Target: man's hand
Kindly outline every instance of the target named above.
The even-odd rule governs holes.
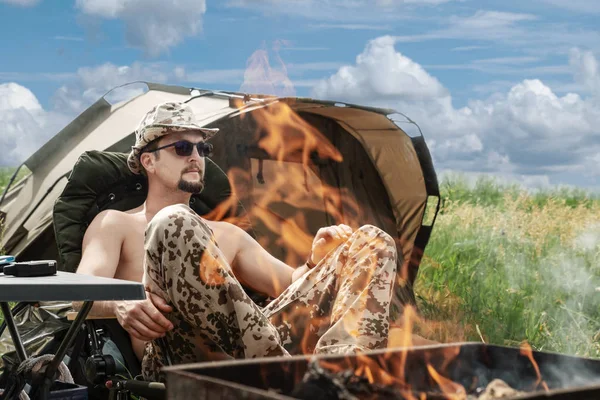
[[[332,250],[348,239],[353,234],[353,229],[347,225],[342,224],[319,229],[313,241],[310,261],[316,265]]]
[[[160,297],[146,291],[147,296],[147,300],[137,301],[123,301],[115,302],[115,313],[119,322],[124,329],[134,337],[143,341],[150,341],[164,336],[167,331],[173,329],[173,325],[162,313],[168,313],[173,311],[171,307]]]

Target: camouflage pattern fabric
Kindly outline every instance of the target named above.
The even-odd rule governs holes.
[[[175,310],[167,316],[175,328],[166,335],[167,349],[162,349],[156,340],[148,343],[142,363],[142,372],[146,380],[165,381],[159,370],[167,363],[163,350],[167,350],[173,364],[215,360],[279,356],[313,353],[318,354],[335,354],[357,352],[386,347],[389,328],[389,311],[396,268],[396,247],[392,238],[380,229],[369,225],[361,227],[350,238],[328,254],[316,267],[290,285],[284,292],[262,309],[250,299],[233,273],[206,223],[186,205],[181,204],[164,208],[152,219],[146,231],[144,284],[147,290],[164,298]]]

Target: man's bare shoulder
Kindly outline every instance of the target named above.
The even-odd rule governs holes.
[[[211,230],[216,234],[222,234],[243,235],[247,233],[244,230],[233,224],[225,221],[211,221],[206,219],[204,220]]]
[[[133,216],[132,210],[124,211],[117,210],[113,209],[107,209],[100,212],[96,215],[92,221],[92,224],[99,224],[97,223],[106,224],[112,224],[122,222],[124,218],[127,220],[131,219]]]
[[[119,233],[123,232],[129,228],[135,223],[140,220],[140,213],[138,209],[134,209],[123,211],[112,209],[107,209],[102,211],[96,215],[90,224],[87,230],[97,233],[104,232],[108,232]]]

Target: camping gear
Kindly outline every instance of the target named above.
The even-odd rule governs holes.
[[[56,260],[39,260],[37,261],[33,261],[12,263],[3,267],[2,272],[6,275],[11,275],[19,277],[48,276],[55,275],[57,271],[56,266]]]
[[[64,272],[60,272],[53,276],[31,277],[17,277],[0,274],[0,306],[18,356],[18,363],[21,364],[28,359],[27,353],[7,302],[18,301],[83,301],[83,305],[77,317],[67,332],[54,356],[47,367],[33,376],[32,392],[43,398],[54,382],[54,377],[68,349],[79,332],[92,306],[94,301],[109,300],[140,300],[145,299],[145,292],[141,283]]]
[[[157,104],[172,101],[185,101],[193,110],[202,127],[221,129],[211,141],[215,148],[206,168],[206,189],[190,201],[190,206],[202,216],[232,222],[246,230],[272,254],[291,265],[300,265],[306,261],[312,237],[323,226],[345,223],[355,227],[367,224],[378,226],[396,239],[399,263],[392,312],[394,319],[399,320],[404,304],[416,304],[412,287],[439,208],[439,188],[429,151],[422,135],[410,136],[392,119],[400,114],[392,110],[299,98],[285,98],[195,89],[147,83],[145,93],[113,105],[105,96],[92,105],[24,162],[14,174],[25,168],[31,172],[19,181],[12,179],[0,198],[0,221],[4,221],[5,230],[0,245],[19,261],[57,259],[59,271],[75,272],[81,256],[81,244],[86,227],[100,211],[109,208],[125,210],[138,206],[144,201],[147,185],[144,177],[132,174],[126,167],[126,157],[135,141],[135,131],[141,117]],[[36,347],[36,337],[27,346]]]
[[[216,399],[324,399],[448,399],[476,400],[490,384],[499,379],[521,393],[517,395],[491,396],[485,398],[544,400],[595,400],[600,398],[600,360],[596,360],[537,351],[531,353],[531,359],[517,348],[476,343],[454,343],[404,349],[400,348],[371,351],[359,355],[313,356],[297,356],[289,358],[271,358],[190,364],[165,368],[168,399],[189,400],[201,398]]]
[[[88,221],[70,221],[78,225],[77,233],[66,234],[53,228],[53,205],[63,191],[76,161],[86,151],[105,151],[128,154],[135,141],[134,132],[142,116],[157,104],[172,101],[185,101],[195,112],[198,123],[207,128],[219,128],[221,132],[210,140],[214,147],[212,161],[229,179],[235,198],[235,207],[226,200],[228,213],[211,215],[237,223],[255,237],[273,255],[291,264],[301,265],[305,262],[311,238],[321,226],[350,222],[355,227],[366,224],[378,226],[396,239],[400,263],[392,311],[395,320],[399,319],[405,303],[416,304],[412,287],[439,208],[439,188],[429,151],[422,135],[410,136],[391,119],[399,115],[396,111],[302,98],[282,98],[205,90],[148,83],[146,92],[121,103],[111,104],[105,96],[92,105],[23,163],[32,172],[6,188],[0,207],[0,219],[4,220],[5,230],[0,245],[19,260],[58,259],[59,270],[74,271],[78,264],[79,254],[63,255],[62,248],[79,246]],[[118,200],[136,194],[146,188],[126,181],[113,192],[97,193],[96,203]],[[282,179],[295,186],[266,205],[263,201],[266,194],[277,190]],[[302,149],[310,140],[318,144],[307,152]],[[293,203],[302,187],[303,204]],[[98,175],[93,178],[101,181],[104,176]],[[88,191],[73,195],[87,196]]]

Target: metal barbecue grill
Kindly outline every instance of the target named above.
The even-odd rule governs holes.
[[[534,362],[517,348],[471,343],[420,347],[409,349],[390,349],[349,356],[297,356],[290,358],[272,358],[193,364],[166,368],[168,399],[284,399],[305,398],[310,400],[351,398],[364,399],[478,399],[490,383],[498,378],[520,393],[503,399],[600,400],[600,360],[589,359],[545,352],[532,352]],[[432,376],[431,369],[443,377],[441,382]],[[459,387],[464,388],[464,392],[452,391]],[[539,366],[540,379],[535,366]]]

